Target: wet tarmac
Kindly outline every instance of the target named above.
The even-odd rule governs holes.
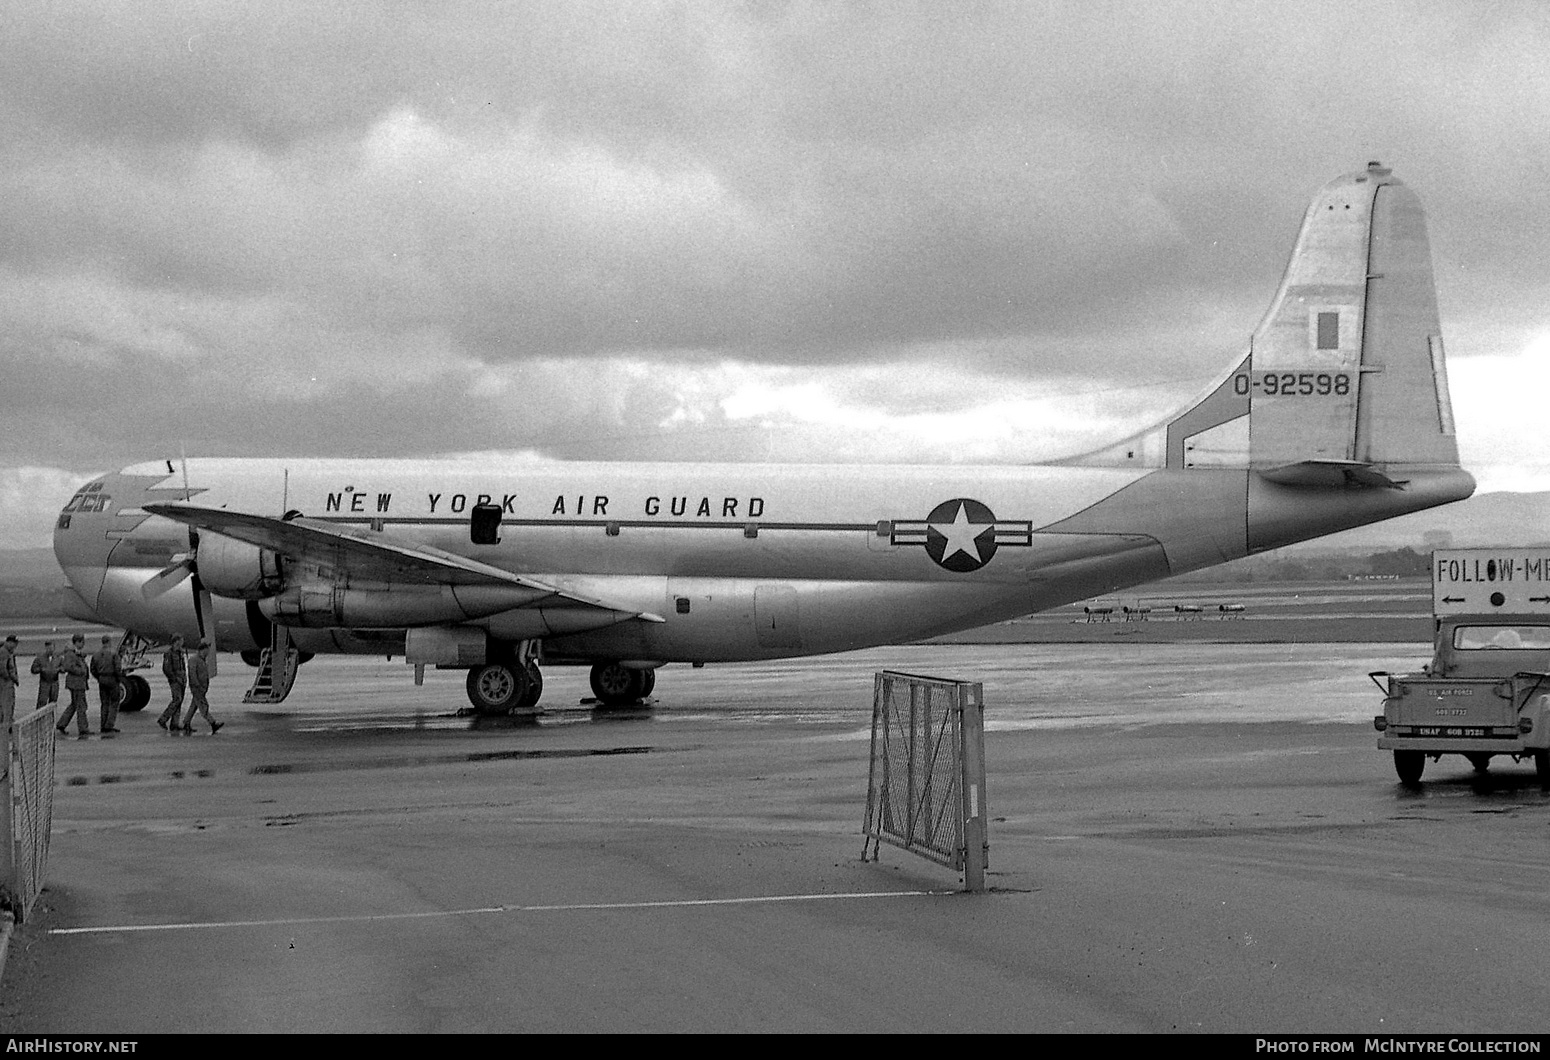
[[[1550,983],[1537,940],[1550,936],[1550,802],[1527,765],[1500,760],[1481,778],[1459,757],[1430,764],[1420,791],[1401,789],[1370,725],[1379,700],[1366,672],[1415,666],[1424,645],[1070,645],[895,648],[777,664],[662,670],[653,708],[601,713],[583,705],[585,670],[546,670],[545,716],[535,725],[466,717],[461,673],[431,673],[418,689],[403,664],[315,659],[279,708],[237,707],[248,671],[227,657],[211,700],[228,725],[218,735],[168,736],[153,724],[160,702],[120,720],[121,736],[61,740],[48,891],[13,943],[0,993],[0,1032],[690,1030],[936,1031],[1541,1032]],[[860,860],[872,673],[885,667],[985,682],[992,893],[964,896],[953,873],[885,846],[877,863]]]

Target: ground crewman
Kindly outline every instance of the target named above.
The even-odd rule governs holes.
[[[61,667],[60,657],[54,653],[53,640],[45,640],[41,650],[31,663],[31,673],[38,676],[39,681],[36,707],[39,709],[58,702],[58,677]]]
[[[64,733],[73,714],[77,720],[78,735],[83,737],[90,734],[86,693],[89,686],[89,667],[84,651],[84,634],[72,635],[71,644],[60,656],[60,669],[65,675],[65,688],[70,694],[70,705],[56,723],[57,732]]]
[[[14,718],[16,690],[19,684],[19,679],[15,661],[15,656],[19,643],[15,634],[6,637],[0,648],[0,722],[9,727]]]
[[[211,727],[211,734],[214,735],[225,724],[212,719],[206,695],[209,685],[209,672],[207,659],[210,648],[208,641],[200,640],[195,656],[188,660],[187,672],[188,678],[188,688],[191,700],[190,712],[182,728],[185,734],[192,734],[192,723],[196,714],[202,715]]]
[[[90,666],[91,672],[98,682],[100,701],[100,732],[104,734],[117,733],[116,724],[119,703],[123,692],[121,683],[122,669],[117,651],[113,648],[111,635],[103,635],[101,649],[92,656]]]
[[[162,660],[162,671],[169,684],[170,692],[170,702],[157,719],[157,724],[163,729],[174,733],[179,731],[182,707],[187,681],[187,662],[184,649],[184,641],[182,635],[175,635]]]

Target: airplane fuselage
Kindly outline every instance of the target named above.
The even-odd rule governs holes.
[[[663,619],[628,623],[528,609],[468,618],[500,639],[544,638],[546,658],[713,661],[794,656],[911,640],[994,622],[1234,558],[1278,543],[1319,493],[1277,487],[1242,469],[1145,470],[1061,467],[939,467],[578,463],[528,464],[497,470],[468,462],[197,460],[184,472],[163,462],[132,466],[79,492],[55,536],[60,561],[89,608],[107,620],[156,638],[189,631],[187,588],[150,604],[140,592],[147,579],[189,546],[184,526],[143,512],[144,503],[190,500],[202,506],[308,520],[446,551]],[[394,649],[395,637],[347,635],[342,631],[413,627],[417,586],[369,584],[323,564],[304,573],[313,584],[341,593],[397,595],[409,611],[373,623],[367,613],[331,612],[332,599],[307,612],[282,615],[305,647],[372,652]],[[219,646],[242,649],[259,642],[233,601],[217,601]],[[499,516],[494,542],[474,543],[471,528],[480,507]],[[1381,499],[1420,507],[1437,501],[1415,490]],[[425,612],[425,623],[467,617]]]

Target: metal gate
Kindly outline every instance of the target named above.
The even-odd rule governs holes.
[[[26,918],[43,886],[50,841],[55,770],[55,707],[51,705],[17,718],[11,729],[7,773],[2,787],[6,788],[8,831],[6,849],[7,872],[0,886],[5,892],[5,903],[19,923]]]
[[[887,842],[964,873],[967,890],[983,891],[988,852],[985,805],[982,684],[886,672],[875,674],[871,750],[863,859],[877,859],[880,842]]]

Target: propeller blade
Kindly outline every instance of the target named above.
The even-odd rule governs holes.
[[[216,661],[218,652],[215,647],[214,612],[211,594],[203,586],[198,577],[195,570],[192,585],[196,619],[201,640],[209,641],[211,648],[208,658],[209,673],[212,678],[216,675],[217,665]]]
[[[174,561],[149,579],[142,587],[142,594],[145,599],[153,599],[164,594],[193,573],[190,557],[186,555],[174,556]]]

